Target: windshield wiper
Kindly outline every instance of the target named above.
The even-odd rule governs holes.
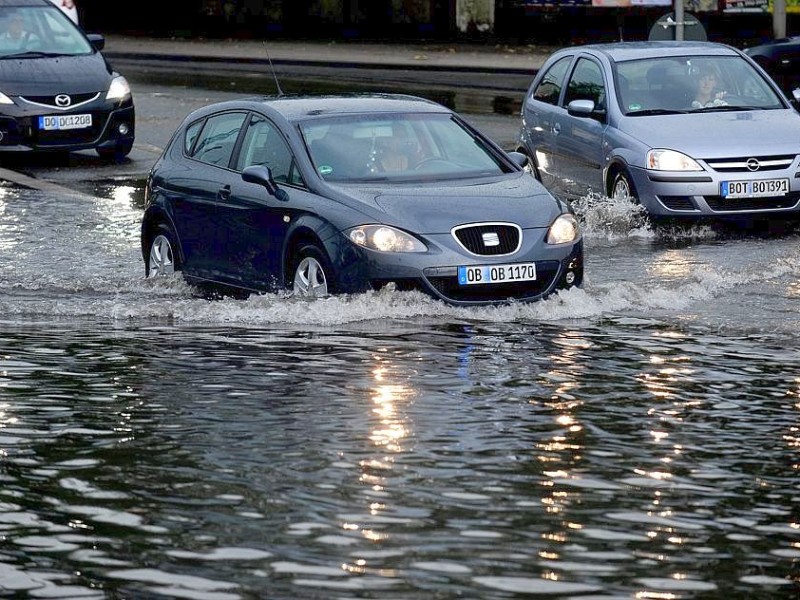
[[[24,58],[31,58],[52,57],[63,56],[63,53],[58,53],[35,51],[24,51],[26,52],[21,52],[2,56],[1,58],[5,59]]]
[[[640,116],[663,115],[686,114],[690,111],[682,110],[659,108],[653,108],[651,109],[645,109],[632,111],[627,113],[627,116]]]
[[[742,105],[720,105],[718,106],[712,106],[695,109],[694,113],[695,112],[724,112],[747,111],[759,110],[761,107],[748,106]]]

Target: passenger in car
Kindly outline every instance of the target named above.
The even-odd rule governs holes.
[[[0,36],[0,47],[9,50],[26,50],[35,49],[39,46],[40,42],[39,36],[32,32],[27,30],[24,17],[20,12],[13,12],[4,20],[5,31]]]

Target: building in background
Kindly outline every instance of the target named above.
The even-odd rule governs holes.
[[[138,0],[136,13],[119,11],[118,6],[105,0],[81,0],[80,5],[85,30],[173,37],[328,39],[404,41],[447,41],[464,40],[514,44],[559,44],[626,39],[645,39],[656,20],[672,9],[670,0],[171,0],[169,13],[163,10],[163,0]],[[706,28],[709,38],[742,46],[770,39],[772,31],[771,0],[684,0],[685,11],[694,15]],[[800,27],[800,0],[787,0],[787,32],[794,32],[795,17]]]

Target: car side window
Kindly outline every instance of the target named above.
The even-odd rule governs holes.
[[[240,151],[236,162],[235,169],[241,171],[248,166],[259,165],[264,165],[270,168],[274,179],[278,182],[297,184],[302,184],[302,180],[296,170],[292,154],[286,142],[275,125],[265,118],[259,115],[254,115],[248,123]]]
[[[570,55],[555,62],[548,70],[533,91],[532,97],[537,100],[551,104],[557,104],[568,68],[572,59]]]
[[[564,100],[565,105],[574,100],[592,100],[595,104],[596,109],[601,110],[605,108],[605,85],[602,72],[599,65],[594,61],[584,58],[580,58],[577,62],[574,70],[568,84]]]
[[[197,160],[207,163],[227,167],[229,163],[239,132],[246,116],[244,112],[231,112],[212,116],[207,119],[194,146],[191,156]]]
[[[186,132],[184,138],[184,151],[188,156],[191,152],[192,148],[194,145],[203,124],[203,121],[199,121],[194,123],[187,127]]]

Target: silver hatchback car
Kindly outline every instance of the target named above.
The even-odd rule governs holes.
[[[594,193],[617,198],[629,197],[640,202],[651,217],[800,216],[800,115],[779,88],[753,60],[731,46],[709,42],[621,42],[573,47],[554,52],[536,76],[522,105],[522,121],[517,150],[530,156],[535,175],[556,195],[567,201]]]

